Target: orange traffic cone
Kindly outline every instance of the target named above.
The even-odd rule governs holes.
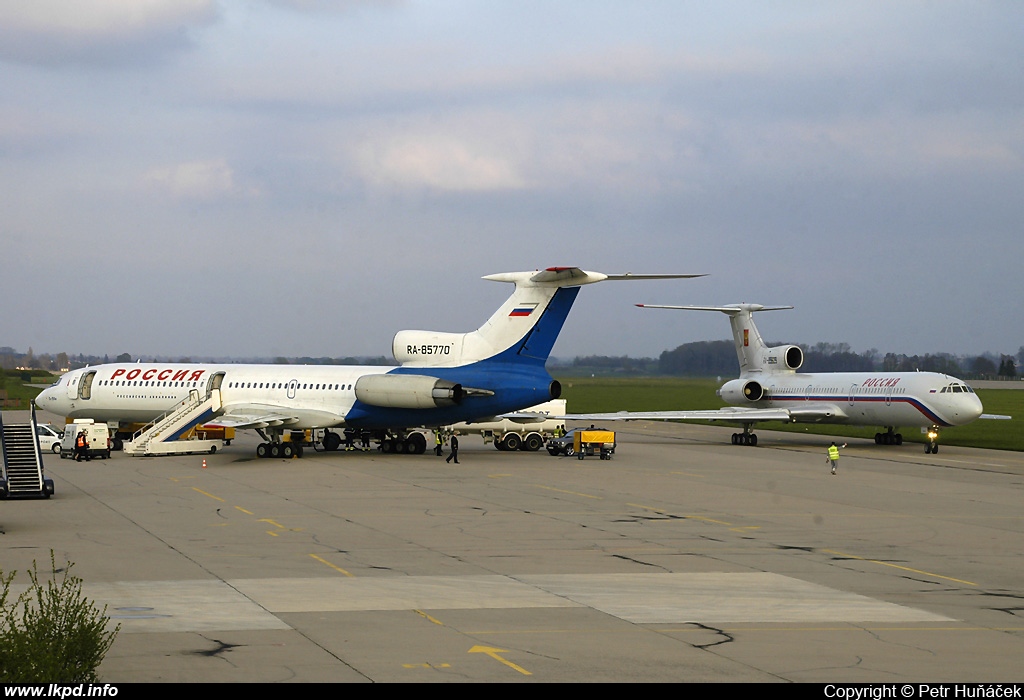
[[[202,468],[205,469],[207,468],[207,463],[205,457],[202,462]]]

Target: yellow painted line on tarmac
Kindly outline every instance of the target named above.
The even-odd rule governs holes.
[[[263,522],[271,524],[283,530],[288,529],[282,525],[271,519],[263,518],[265,519],[259,519],[258,522]]]
[[[601,497],[597,496],[573,491],[560,489],[552,487],[537,484],[536,486],[539,488],[572,495],[598,500],[605,500]]]
[[[414,609],[414,613],[415,612],[429,621],[439,626],[445,626],[442,622],[426,613],[418,609]]]
[[[318,561],[335,570],[348,577],[355,578],[352,574],[315,554],[310,554],[309,556]]]
[[[270,535],[275,537],[279,536],[277,535],[279,534],[273,531],[266,531],[268,535]]]
[[[512,662],[502,658],[497,654],[507,652],[507,650],[496,648],[480,646],[474,646],[467,653],[482,653],[517,671],[524,675],[531,675],[533,674]]]
[[[408,669],[415,669],[420,668],[424,669],[447,668],[451,667],[449,663],[433,664],[427,663],[411,664],[405,663],[407,664],[402,664],[402,667]]]
[[[239,506],[234,506],[235,508],[236,509],[246,514],[250,515],[254,515],[254,513],[243,508]]]
[[[220,502],[226,502],[225,499],[220,498],[209,493],[203,490],[196,487],[192,487],[195,491]]]
[[[822,550],[823,552],[857,560],[865,561],[906,571],[923,575],[972,586],[977,586],[977,583],[941,575],[935,573],[903,566],[894,564],[887,562],[862,557],[833,550]]]

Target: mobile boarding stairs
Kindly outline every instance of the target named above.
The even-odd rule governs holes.
[[[38,441],[36,429],[36,413],[33,405],[29,424],[4,424],[0,412],[0,442],[2,442],[3,468],[0,474],[0,498],[49,498],[54,492],[54,481],[44,476],[42,456]]]
[[[162,415],[135,433],[132,440],[124,444],[123,451],[132,456],[146,456],[214,453],[222,441],[218,439],[199,439],[196,435],[196,427],[215,417],[222,408],[221,393],[219,389],[212,389],[204,396],[198,390],[192,389],[186,398]]]

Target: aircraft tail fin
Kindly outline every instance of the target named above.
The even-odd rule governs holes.
[[[729,316],[741,375],[757,372],[794,371],[803,364],[803,351],[798,346],[792,345],[768,347],[763,340],[751,316],[757,311],[792,309],[792,306],[767,307],[759,304],[738,304],[714,307],[696,306],[673,306],[637,304],[638,307],[686,310],[719,311]]]
[[[513,293],[497,311],[477,330],[465,334],[411,330],[400,331],[393,339],[394,358],[403,366],[424,367],[447,367],[463,365],[490,359],[534,363],[544,365],[582,285],[608,280],[685,278],[703,276],[688,274],[645,275],[588,272],[576,267],[552,267],[545,270],[494,274],[483,278],[491,281],[510,282],[516,285]]]

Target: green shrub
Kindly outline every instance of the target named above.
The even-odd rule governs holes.
[[[0,683],[49,683],[98,682],[97,670],[120,628],[107,630],[106,606],[101,610],[82,595],[82,580],[70,574],[71,562],[64,568],[60,577],[51,551],[51,578],[41,581],[35,562],[28,573],[31,583],[28,589],[14,600],[10,600],[10,587],[15,574],[4,575],[0,570]]]

